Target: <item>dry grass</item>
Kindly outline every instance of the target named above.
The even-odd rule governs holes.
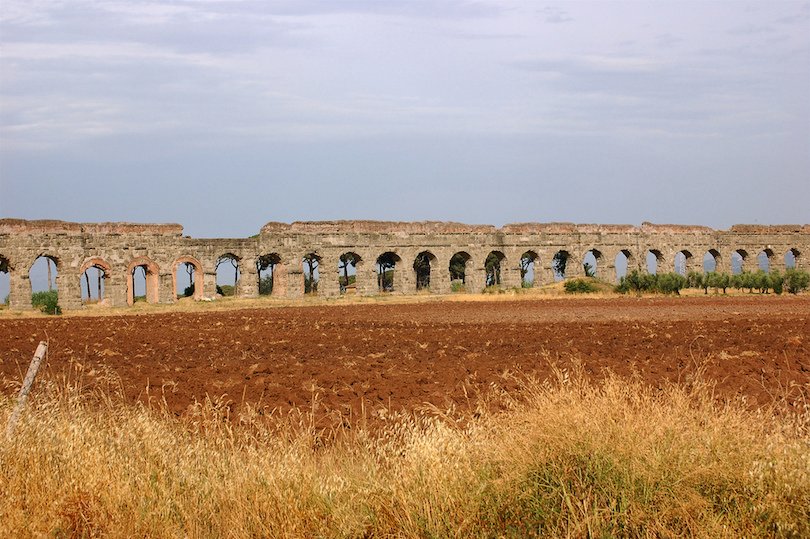
[[[527,380],[520,396],[494,393],[475,412],[393,417],[374,429],[316,430],[307,411],[269,419],[252,413],[229,419],[225,403],[203,402],[184,418],[171,417],[159,407],[125,405],[112,384],[104,390],[85,392],[74,383],[40,385],[13,440],[0,440],[0,537],[52,536],[117,537],[497,537],[549,536],[586,537],[810,537],[810,416],[775,417],[767,410],[751,410],[742,403],[717,404],[707,385],[653,389],[635,380],[609,378],[598,386],[562,372],[553,384]],[[13,404],[7,397],[0,401],[0,421],[4,426]],[[488,412],[494,399],[503,412]]]

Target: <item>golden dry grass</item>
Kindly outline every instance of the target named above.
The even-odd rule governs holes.
[[[638,381],[612,377],[597,386],[562,371],[553,384],[527,380],[519,396],[494,392],[475,411],[393,416],[376,428],[316,430],[308,410],[270,419],[250,412],[229,419],[227,403],[201,402],[189,415],[175,419],[160,408],[123,404],[112,383],[89,393],[71,382],[37,386],[30,408],[14,437],[0,442],[0,536],[5,537],[499,537],[548,536],[557,537],[807,537],[810,533],[810,412],[788,417],[734,403],[718,404],[704,383],[655,390]],[[0,420],[4,425],[11,412],[12,399],[0,400]]]

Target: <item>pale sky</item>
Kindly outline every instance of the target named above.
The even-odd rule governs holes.
[[[808,223],[810,194],[810,2],[633,2],[381,1],[250,1],[0,0],[0,216],[95,221],[179,222],[196,237],[244,237],[256,233],[264,222],[325,219],[448,220],[499,225],[524,221],[563,221],[609,223],[691,223],[723,228],[735,223]]]

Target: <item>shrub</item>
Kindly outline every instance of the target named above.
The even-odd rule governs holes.
[[[58,294],[57,290],[50,290],[48,291],[44,291],[33,293],[31,298],[32,304],[35,308],[39,308],[43,312],[47,314],[61,314],[61,308],[58,304]]]
[[[451,292],[464,292],[465,290],[465,286],[463,281],[461,280],[453,280],[451,283]]]
[[[218,294],[222,296],[235,296],[235,289],[233,285],[217,285],[216,289]]]
[[[183,296],[185,297],[189,297],[193,296],[195,289],[193,282],[191,285],[187,286],[184,290]]]
[[[686,277],[687,283],[687,287],[692,288],[702,288],[707,294],[708,288],[705,284],[705,274],[695,271],[689,271]]]
[[[564,283],[564,288],[567,293],[590,293],[598,291],[598,289],[593,282],[587,279],[579,279],[575,279],[569,280]]]
[[[784,277],[784,286],[787,291],[792,294],[796,294],[810,287],[810,275],[807,271],[791,268],[786,271]]]
[[[659,275],[656,280],[656,289],[665,294],[674,294],[679,295],[681,289],[686,288],[687,284],[687,279],[678,273],[673,272]]]
[[[772,270],[769,275],[771,286],[775,294],[782,294],[783,290],[783,281],[784,279],[781,273],[777,270]]]
[[[272,293],[273,285],[273,274],[268,274],[261,278],[259,282],[259,295],[269,295]]]

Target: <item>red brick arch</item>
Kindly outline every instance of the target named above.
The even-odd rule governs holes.
[[[131,307],[134,303],[134,285],[133,272],[136,267],[142,266],[146,267],[146,297],[147,303],[159,303],[159,267],[157,263],[147,257],[143,256],[135,258],[128,266],[127,275],[127,302]]]

